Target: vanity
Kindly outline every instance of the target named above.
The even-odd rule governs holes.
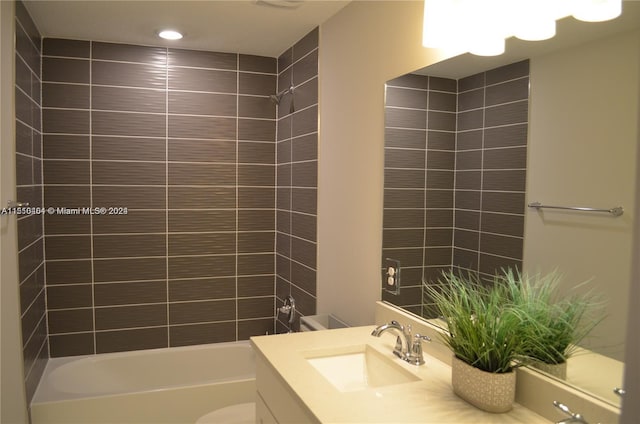
[[[256,353],[256,399],[257,423],[333,423],[337,422],[364,423],[380,422],[395,423],[407,422],[440,423],[549,423],[544,418],[516,403],[509,413],[495,414],[480,411],[456,396],[451,389],[451,367],[428,353],[431,344],[424,344],[425,365],[416,366],[405,362],[393,355],[396,337],[390,332],[374,338],[371,333],[375,326],[363,326],[343,329],[254,337],[252,343]],[[349,361],[356,366],[360,360],[363,356],[369,367],[364,367],[368,382],[358,381],[349,371],[354,366],[346,366],[342,371],[339,363]],[[322,368],[324,360],[328,368]]]
[[[619,416],[619,408],[538,372],[524,368],[517,368],[516,402],[509,413],[499,414],[487,413],[475,408],[455,395],[451,385],[451,352],[439,339],[437,327],[414,315],[383,302],[376,302],[375,324],[387,323],[395,320],[404,325],[412,325],[413,333],[432,338],[430,343],[422,342],[425,365],[412,365],[395,356],[396,333],[386,332],[379,337],[372,336],[375,325],[329,330],[254,337],[250,340],[256,354],[256,422],[260,424],[285,423],[403,423],[549,423],[567,419],[566,415],[553,406],[553,400],[563,403],[592,423],[617,423]],[[371,366],[364,371],[369,383],[352,373],[354,368],[363,369],[361,362],[364,358]],[[353,362],[343,363],[349,356]]]

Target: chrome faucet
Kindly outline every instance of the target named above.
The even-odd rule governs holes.
[[[384,332],[394,330],[397,334],[396,345],[392,353],[405,361],[415,365],[421,365],[425,363],[422,350],[422,341],[431,341],[430,337],[417,334],[412,337],[412,330],[411,325],[407,325],[406,328],[393,319],[390,323],[384,324],[377,327],[372,331],[371,336],[380,337]]]
[[[586,420],[578,413],[574,413],[565,405],[557,401],[553,401],[553,405],[558,409],[570,416],[563,420],[557,422],[556,424],[568,424],[573,423],[588,424]]]

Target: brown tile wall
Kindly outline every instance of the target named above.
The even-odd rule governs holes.
[[[401,266],[401,295],[392,295],[383,291],[383,299],[399,304],[416,313],[420,313],[422,300],[421,280],[431,278],[445,268],[450,267],[453,242],[453,187],[455,152],[456,96],[456,80],[408,74],[390,81],[386,84],[385,175],[383,235],[383,258],[399,259]]]
[[[430,303],[422,298],[421,281],[435,281],[442,270],[455,268],[480,272],[483,276],[491,276],[502,267],[521,267],[522,257],[526,160],[529,61],[523,61],[464,78],[458,81],[410,74],[389,81],[386,86],[385,173],[383,238],[383,258],[394,258],[401,262],[401,294],[393,295],[383,291],[382,298],[416,313],[423,313],[423,305]]]
[[[464,270],[479,271],[483,276],[491,277],[503,267],[521,268],[522,262],[524,222],[529,83],[529,61],[525,60],[458,80],[458,131],[456,156],[455,205],[455,223],[453,265]]]
[[[49,215],[45,216],[46,286],[51,357],[239,340],[274,331],[275,283],[276,109],[267,96],[277,91],[277,62],[275,58],[72,40],[44,39],[43,48],[44,203],[48,207],[127,207],[127,214],[101,215]]]
[[[285,297],[292,295],[296,301],[297,317],[316,313],[316,275],[317,181],[318,111],[318,29],[316,28],[278,58],[278,92],[294,86],[294,95],[285,94],[278,108],[277,151],[276,259],[276,288],[277,306],[281,306]],[[278,333],[288,331],[286,316],[281,314],[276,324]],[[299,320],[295,319],[293,329],[299,329]],[[293,98],[295,112],[291,113],[291,102]]]
[[[33,207],[41,207],[43,193],[42,176],[41,79],[41,38],[38,30],[21,1],[16,1],[15,6],[15,58],[16,158],[17,200]],[[43,217],[39,214],[25,215],[17,215],[18,235],[18,251],[23,352],[27,401],[30,403],[49,356],[48,349],[45,291],[44,287],[45,275],[43,240]]]

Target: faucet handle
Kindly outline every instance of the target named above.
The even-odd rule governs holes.
[[[414,355],[422,357],[422,341],[426,341],[431,342],[432,339],[428,336],[424,335],[424,336],[417,333],[413,338],[412,347],[411,351]]]
[[[429,336],[425,335],[422,335],[418,333],[416,333],[416,335],[414,337],[414,341],[424,341],[431,342],[432,340]]]
[[[425,363],[423,355],[422,345],[422,341],[431,341],[431,338],[427,336],[423,336],[417,333],[413,338],[408,355],[407,361],[415,365],[421,365]]]

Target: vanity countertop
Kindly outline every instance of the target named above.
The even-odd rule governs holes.
[[[322,423],[471,423],[550,423],[547,420],[516,403],[509,413],[497,414],[484,412],[468,404],[453,393],[451,385],[451,367],[428,355],[429,343],[423,344],[426,364],[419,366],[411,365],[395,357],[392,352],[396,336],[391,333],[385,333],[380,338],[369,335],[375,326],[363,326],[350,328],[255,337],[250,338],[258,356],[276,371],[302,404]],[[322,376],[306,359],[321,352],[337,352],[366,345],[387,356],[414,375],[418,377],[419,381],[347,392],[341,392]]]

